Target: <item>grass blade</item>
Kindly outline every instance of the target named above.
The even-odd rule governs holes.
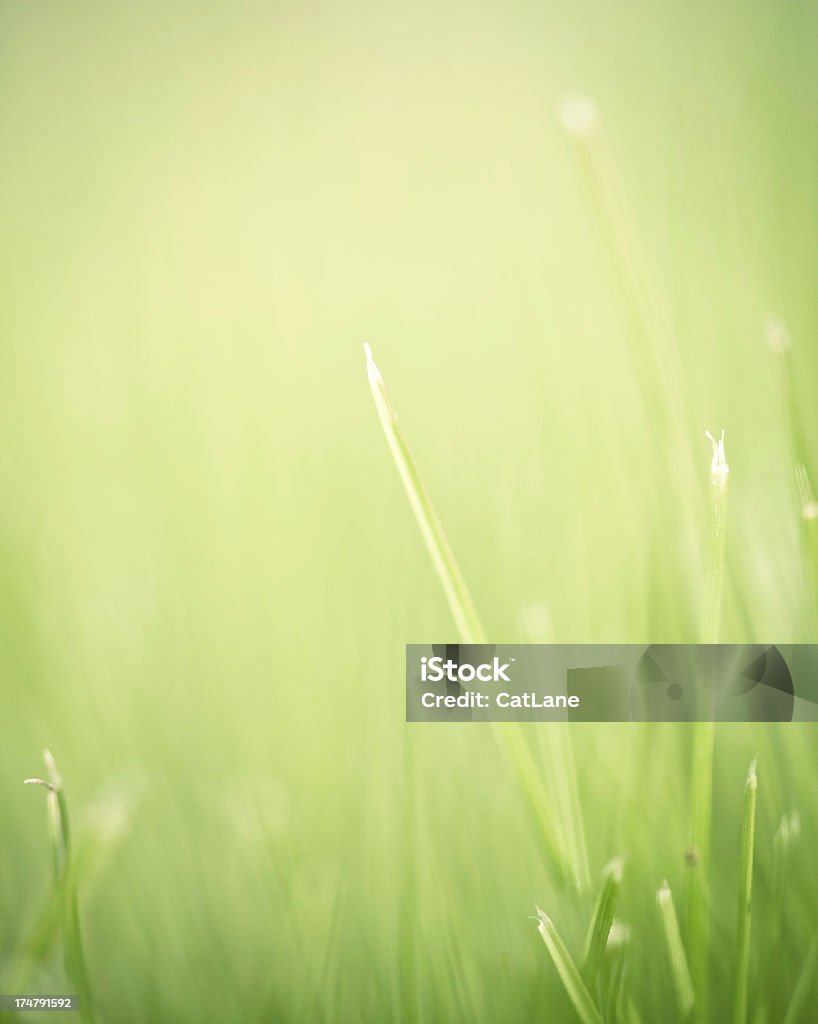
[[[398,426],[397,417],[387,393],[382,376],[373,358],[370,346],[365,343],[367,374],[376,409],[388,444],[424,541],[454,617],[458,633],[463,643],[486,643],[486,636],[470,594],[409,448]]]
[[[689,861],[690,867],[687,889],[687,923],[692,977],[701,1016],[706,1019],[709,998],[709,874],[715,728],[710,707],[699,708],[699,717],[705,720],[694,723],[691,775],[691,812]],[[726,524],[729,469],[726,459],[723,432],[718,442],[708,433],[712,446],[707,531],[705,549],[705,575],[699,634],[702,643],[716,643],[719,637],[725,558]]]
[[[582,891],[582,879],[577,873],[576,866],[570,863],[560,831],[557,827],[552,805],[539,767],[516,721],[492,723],[492,728],[502,749],[512,765],[518,785],[522,791],[534,831],[543,843],[543,850],[551,866],[560,878],[573,882],[578,891]]]
[[[579,892],[589,891],[591,880],[583,810],[579,794],[576,764],[572,740],[572,727],[566,723],[554,723],[546,730],[538,731],[540,753],[544,760],[546,774],[552,780],[550,802],[560,826],[562,856],[572,868],[574,885]],[[547,611],[541,606],[529,605],[521,617],[521,632],[526,643],[553,643],[553,634],[548,622]]]
[[[709,992],[709,876],[712,805],[714,741],[714,723],[710,721],[694,722],[691,781],[691,812],[690,843],[687,859],[689,867],[686,896],[687,931],[691,956],[691,970],[698,1003],[705,1018]]]
[[[709,509],[705,555],[705,570],[704,593],[701,611],[700,634],[702,643],[710,644],[718,642],[724,575],[729,466],[726,460],[724,444],[724,430],[718,441],[707,433],[712,445],[712,456],[710,476]]]
[[[626,980],[627,970],[626,956],[630,940],[630,929],[621,922],[615,919],[611,925],[604,952],[604,962],[599,974],[599,1002],[602,1007],[604,1019],[611,1024],[615,1024],[627,1018],[628,1006],[628,996]]]
[[[797,809],[783,814],[774,837],[770,888],[771,899],[769,912],[765,916],[765,926],[762,933],[763,943],[759,961],[764,964],[763,979],[760,986],[761,994],[755,1020],[760,1023],[768,1020],[774,1005],[776,990],[776,981],[781,975],[782,948],[781,943],[785,920],[788,884],[791,868],[790,864],[793,845],[798,841],[800,834],[800,817]]]
[[[657,892],[657,900],[662,919],[671,969],[672,978],[682,1020],[687,1021],[692,1018],[696,1001],[692,979],[680,932],[672,894],[666,880]]]
[[[818,964],[818,936],[816,936],[810,946],[800,972],[791,1000],[782,1024],[798,1024],[800,1018],[811,989]]]
[[[67,804],[60,776],[51,752],[45,749],[44,756],[49,779],[30,778],[23,781],[27,784],[37,784],[46,788],[50,854],[54,875],[53,903],[55,914],[61,923],[66,973],[79,999],[81,1019],[87,1024],[93,1024],[94,1018],[91,988],[83,946],[80,925],[75,879],[71,856],[70,823]]]
[[[570,1000],[582,1024],[603,1024],[602,1018],[568,950],[552,922],[545,913],[537,908],[538,928]]]
[[[604,956],[609,935],[613,924],[622,876],[623,863],[621,858],[617,858],[604,869],[602,883],[594,907],[585,946],[582,969],[582,975],[587,986],[592,990]]]
[[[757,779],[756,762],[752,761],[745,786],[744,805],[742,827],[740,879],[737,932],[737,950],[733,1012],[733,1024],[747,1024],[747,993],[749,973],[751,927],[751,914],[755,829],[757,796]]]
[[[457,563],[408,445],[400,429],[380,371],[374,361],[370,346],[365,344],[367,374],[378,416],[417,523],[436,572],[440,580],[462,642],[475,644],[486,643],[486,636],[464,578]],[[552,807],[543,778],[525,739],[516,723],[504,722],[494,724],[494,732],[511,762],[537,832],[544,844],[544,851],[560,877],[572,880],[578,891],[583,891],[584,875],[566,854],[563,841],[556,826]]]

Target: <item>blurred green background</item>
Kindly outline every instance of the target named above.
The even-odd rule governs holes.
[[[44,799],[20,780],[41,773],[41,747],[55,751],[76,825],[100,853],[79,894],[90,971],[102,1021],[573,1021],[573,1012],[528,914],[545,906],[578,955],[590,907],[549,872],[509,767],[487,728],[404,726],[403,644],[451,639],[451,620],[387,452],[367,388],[361,341],[370,343],[492,641],[665,642],[697,640],[710,448],[703,431],[725,428],[731,477],[723,640],[812,642],[809,572],[803,557],[793,460],[818,471],[816,245],[818,238],[818,10],[808,2],[587,2],[112,3],[0,0],[0,674],[3,704],[0,737],[0,989],[11,991],[28,931],[50,890]],[[629,858],[620,915],[630,927],[629,980],[645,1020],[672,1020],[672,994],[653,894],[664,876],[682,888],[688,815],[689,735],[685,727],[615,725],[572,728],[592,873],[617,853]],[[792,870],[770,1019],[780,1019],[817,917],[818,753],[815,728],[741,725],[717,730],[713,869],[714,977],[730,975],[742,786],[749,757],[760,754],[758,913],[770,910],[769,851],[780,814],[800,807],[803,837]],[[601,118],[591,140],[571,138],[559,120],[564,95],[591,95]],[[27,976],[31,990],[66,990],[56,950]],[[764,331],[771,312],[786,321],[793,349],[776,360]],[[776,362],[793,376],[789,405],[772,386]],[[530,727],[527,740],[548,750],[549,727]],[[764,976],[765,948],[754,943],[754,977]],[[716,984],[716,1020],[727,996]]]

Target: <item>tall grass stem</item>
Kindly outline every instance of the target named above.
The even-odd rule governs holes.
[[[736,964],[734,979],[733,1024],[746,1024],[747,1018],[749,971],[750,959],[751,920],[756,812],[758,783],[756,762],[752,761],[745,785],[741,840],[740,878],[739,887]]]
[[[657,900],[661,916],[673,983],[682,1020],[687,1021],[692,1019],[696,1003],[696,999],[688,962],[683,944],[672,894],[667,882],[664,882],[657,893]]]

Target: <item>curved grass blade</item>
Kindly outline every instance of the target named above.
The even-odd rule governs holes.
[[[568,996],[582,1024],[603,1024],[602,1018],[582,978],[563,941],[552,922],[543,911],[537,907],[538,929],[559,975]]]

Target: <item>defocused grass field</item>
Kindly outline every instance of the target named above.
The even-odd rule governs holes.
[[[571,1021],[576,1018],[529,915],[542,905],[578,956],[591,908],[549,872],[513,776],[487,729],[403,725],[403,644],[451,637],[451,621],[381,437],[367,387],[360,342],[370,341],[491,639],[520,640],[533,617],[559,642],[681,642],[697,640],[710,450],[703,431],[726,429],[731,473],[723,641],[814,641],[794,468],[797,457],[818,477],[816,245],[818,238],[818,11],[808,3],[462,3],[77,3],[0,1],[0,629],[1,728],[0,991],[19,980],[26,935],[48,895],[49,872],[42,798],[19,783],[41,770],[41,747],[55,751],[76,823],[100,855],[79,894],[89,967],[102,1021]],[[745,725],[717,729],[712,880],[713,1020],[726,1020],[734,958],[742,787],[750,758],[760,756],[750,1022],[781,1021],[818,917],[815,727]],[[654,894],[665,877],[682,894],[688,829],[690,734],[683,726],[572,727],[592,874],[618,853],[627,858],[618,916],[629,926],[628,979],[644,1021],[673,1020],[675,1001]],[[775,388],[765,326],[772,312],[787,322],[799,443]],[[591,167],[557,117],[563,95],[589,93],[602,113]],[[789,809],[800,808],[802,825],[783,900],[772,894],[773,832]],[[30,990],[65,991],[57,951],[27,975]],[[768,942],[774,918],[782,924],[773,968]],[[542,727],[526,737],[547,751],[554,736]]]

